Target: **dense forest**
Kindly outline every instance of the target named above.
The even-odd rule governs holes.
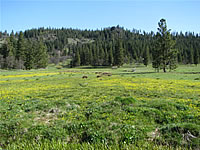
[[[131,31],[119,26],[115,26],[97,30],[83,30],[68,28],[70,29],[63,28],[59,29],[51,28],[42,28],[27,30],[23,32],[12,32],[9,34],[6,32],[0,32],[0,69],[20,69],[45,68],[50,63],[58,64],[67,60],[70,61],[69,67],[88,65],[97,66],[120,66],[126,63],[142,63],[146,66],[152,62],[157,38],[156,33],[152,32],[147,32],[134,29]],[[170,34],[175,43],[174,49],[177,49],[176,60],[179,64],[198,64],[200,60],[200,35],[189,32],[184,33],[180,32],[180,33],[175,32]]]

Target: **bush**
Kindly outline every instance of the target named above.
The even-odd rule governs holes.
[[[63,67],[59,65],[60,66],[56,66],[56,69],[62,69]]]
[[[132,104],[136,102],[136,101],[137,100],[132,97],[123,98],[119,97],[117,97],[116,96],[115,101],[117,101],[121,102],[122,105],[127,105]]]
[[[198,125],[190,123],[182,123],[180,124],[170,124],[161,128],[160,130],[161,136],[163,140],[164,141],[173,145],[180,145],[188,147],[199,148],[200,146],[200,125]]]

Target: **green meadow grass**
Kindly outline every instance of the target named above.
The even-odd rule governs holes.
[[[76,68],[66,68],[56,69],[53,67],[43,70],[35,70],[25,71],[21,70],[7,71],[1,70],[0,75],[0,149],[54,149],[156,149],[198,149],[200,146],[200,66],[180,66],[176,71],[164,73],[155,73],[151,67],[138,66],[133,67],[128,65],[118,69],[84,67]],[[96,72],[107,72],[112,73],[112,76],[104,76],[97,78]],[[87,79],[81,77],[85,75]],[[135,72],[131,72],[134,68]]]

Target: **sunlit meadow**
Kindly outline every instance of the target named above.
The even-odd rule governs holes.
[[[35,143],[36,147],[40,145],[52,146],[58,144],[57,147],[61,146],[70,149],[69,143],[71,144],[75,143],[77,149],[81,148],[80,143],[83,147],[85,143],[95,144],[100,144],[99,149],[111,148],[115,144],[118,149],[125,147],[132,148],[140,147],[146,149],[171,149],[175,148],[179,149],[186,148],[190,149],[199,147],[200,133],[200,75],[196,73],[194,74],[188,74],[180,69],[175,72],[165,73],[155,73],[147,68],[142,67],[133,72],[129,72],[130,68],[121,68],[117,70],[107,69],[54,69],[23,71],[0,71],[0,147],[14,149],[31,149],[31,143]],[[96,72],[107,72],[112,73],[112,76],[103,75],[98,78]],[[191,68],[195,70],[200,68],[188,67],[188,72],[192,72]],[[89,78],[83,79],[84,74]],[[60,145],[56,141],[60,141]]]

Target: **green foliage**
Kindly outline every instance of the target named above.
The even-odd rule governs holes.
[[[2,69],[30,69],[28,70],[35,68],[45,68],[48,64],[48,59],[47,48],[41,40],[40,42],[29,40],[24,39],[23,31],[22,33],[21,31],[18,37],[18,40],[16,40],[16,36],[15,38],[13,31],[10,36],[6,39],[6,43],[4,43],[0,50],[0,54],[2,54],[4,59],[2,59],[1,66]]]
[[[25,55],[26,51],[25,42],[23,33],[22,30],[19,34],[17,45],[16,58],[19,60],[25,61],[26,57]]]
[[[40,41],[38,46],[36,48],[34,52],[35,54],[35,59],[34,57],[35,61],[35,67],[38,68],[46,68],[48,64],[48,59],[47,48],[42,41]]]
[[[56,68],[57,69],[61,69],[64,68],[60,65],[57,65]]]
[[[0,55],[3,55],[3,61],[1,61],[1,69],[24,69],[25,61],[26,63],[27,69],[34,68],[45,68],[48,58],[47,53],[49,56],[49,62],[56,64],[72,59],[71,67],[74,61],[76,52],[79,51],[80,59],[80,66],[90,65],[95,66],[106,66],[121,65],[124,63],[142,63],[145,65],[152,61],[152,65],[157,71],[166,67],[166,69],[172,70],[176,68],[176,62],[183,64],[198,64],[199,60],[198,56],[200,53],[200,35],[191,32],[181,33],[172,33],[172,35],[166,36],[171,38],[166,38],[165,43],[168,43],[173,39],[177,43],[170,43],[175,46],[169,52],[165,60],[161,57],[158,56],[162,47],[155,44],[158,40],[156,34],[152,32],[142,32],[134,29],[134,31],[126,30],[122,27],[117,26],[115,27],[110,27],[99,30],[93,30],[66,29],[64,28],[60,29],[42,28],[27,30],[18,34],[13,32],[9,35],[8,33],[2,33],[0,40]],[[35,45],[33,58],[37,53],[44,53],[41,55],[37,56],[40,61],[36,65],[35,57],[34,60],[34,66],[27,64],[32,64],[29,59],[27,63],[26,60],[27,51],[30,51],[29,44]],[[39,47],[40,40],[44,44],[46,48]],[[118,59],[116,62],[116,58],[119,57],[120,62],[118,65]],[[164,47],[170,47],[170,45],[166,44]],[[161,49],[155,49],[155,45]],[[119,43],[119,37],[121,43],[121,47]],[[176,54],[179,49],[178,56]],[[149,48],[149,54],[147,53]],[[13,62],[13,57],[15,57]],[[15,64],[14,66],[10,64]],[[44,61],[40,60],[44,59]]]
[[[34,58],[35,60],[34,53],[35,55],[34,51],[34,48],[31,43],[32,42],[28,42],[26,53],[26,57],[24,65],[27,70],[33,69],[35,66],[35,61]]]
[[[166,72],[166,69],[169,68],[170,70],[174,70],[176,68],[177,50],[173,48],[175,44],[175,42],[172,38],[170,32],[170,30],[167,30],[166,20],[162,18],[158,24],[159,26],[158,31],[156,35],[156,44],[155,49],[156,49],[154,53],[153,54],[153,61],[152,66],[157,69],[163,69],[164,72]]]
[[[80,55],[78,50],[75,55],[75,59],[73,60],[74,62],[73,61],[73,66],[80,66],[81,62],[80,61]]]
[[[150,57],[149,52],[149,48],[147,46],[144,51],[143,58],[143,63],[146,67],[149,63],[150,58],[148,57]]]
[[[113,56],[112,43],[109,43],[108,54],[108,64],[111,65],[113,64],[114,60]]]
[[[195,65],[199,64],[200,56],[199,58],[199,53],[197,49],[195,49],[194,52],[194,63]]]
[[[118,97],[117,98],[116,96],[115,101],[120,101],[123,105],[127,105],[132,104],[137,101],[133,98],[131,97],[124,98]]]
[[[122,45],[122,41],[119,39],[115,50],[115,54],[114,59],[115,65],[119,67],[123,65],[124,61],[123,49]]]
[[[195,124],[189,123],[179,123],[177,124],[170,124],[161,128],[160,130],[163,137],[165,137],[165,142],[169,142],[173,144],[174,145],[182,145],[189,148],[190,147],[200,147],[200,143],[198,138],[197,138],[200,134],[200,126]]]

